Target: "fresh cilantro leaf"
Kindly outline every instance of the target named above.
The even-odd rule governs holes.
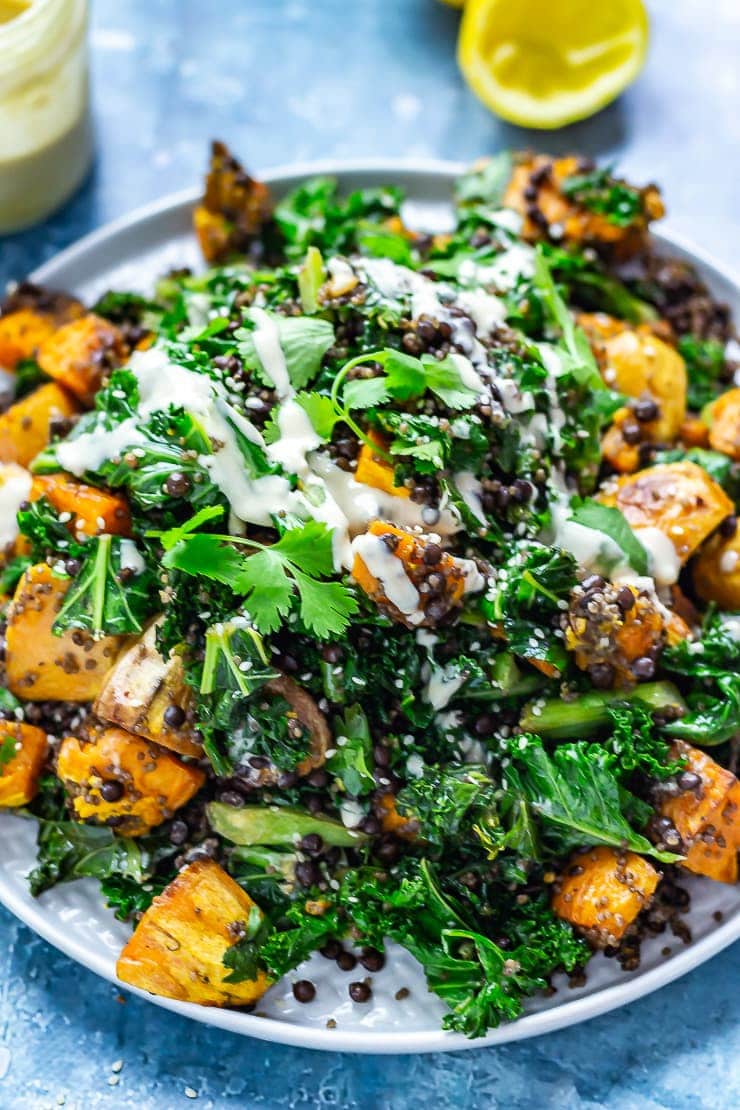
[[[470,408],[474,406],[479,396],[478,392],[464,383],[463,378],[455,361],[450,355],[439,361],[431,356],[425,355],[421,358],[426,380],[426,386],[450,408],[455,410]]]
[[[323,523],[310,521],[289,530],[274,544],[266,546],[244,538],[201,534],[181,534],[174,547],[167,551],[162,563],[169,569],[175,569],[196,577],[204,577],[232,587],[236,595],[244,598],[246,608],[258,629],[264,633],[275,631],[290,613],[296,591],[299,599],[299,612],[306,629],[322,639],[341,634],[357,607],[356,599],[343,583],[318,581],[318,577],[333,574],[332,535]],[[236,549],[237,544],[254,550],[245,556]]]
[[[318,393],[305,391],[297,394],[295,400],[305,411],[316,433],[322,440],[330,441],[335,425],[342,419],[342,413],[337,408],[331,398]]]
[[[368,379],[355,379],[348,382],[343,391],[343,402],[348,409],[365,409],[381,404],[389,398],[391,393],[387,377],[376,377]]]
[[[298,565],[304,573],[316,577],[330,575],[334,572],[332,538],[331,533],[323,523],[316,521],[307,521],[298,528],[287,530],[270,550],[278,553],[285,559]]]
[[[319,374],[324,356],[334,342],[334,330],[331,323],[320,318],[303,316],[288,317],[262,309],[276,328],[289,379],[294,389],[299,390],[304,388]],[[237,349],[245,364],[254,369],[264,383],[269,386],[277,385],[270,376],[269,371],[263,364],[254,342],[254,329],[243,328],[236,331]]]
[[[244,569],[244,558],[235,547],[229,545],[223,537],[204,533],[188,534],[183,533],[177,542],[167,550],[161,564],[169,569],[177,569],[194,576],[199,576],[220,582],[226,585],[237,585]]]
[[[291,609],[294,595],[293,583],[286,573],[286,564],[280,553],[271,548],[266,548],[242,560],[240,573],[234,584],[245,598],[245,605],[256,625],[262,632],[269,633],[275,631],[287,617]]]
[[[196,514],[183,524],[165,532],[151,531],[146,533],[148,537],[158,538],[164,550],[168,551],[188,535],[196,531],[204,524],[223,516],[225,509],[221,506],[207,506],[200,509]]]
[[[606,535],[617,545],[627,558],[631,566],[641,575],[647,575],[649,567],[648,555],[646,550],[620,510],[615,507],[605,506],[592,499],[584,499],[572,509],[571,518],[577,523]]]

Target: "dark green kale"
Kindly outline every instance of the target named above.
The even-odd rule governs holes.
[[[318,177],[310,180],[293,191],[276,206],[274,220],[283,239],[283,249],[288,259],[302,259],[309,246],[316,246],[325,254],[348,254],[362,249],[375,246],[370,235],[375,229],[382,232],[384,222],[399,212],[402,199],[401,191],[390,187],[358,190],[343,198],[338,197],[338,185],[334,178]]]
[[[367,718],[361,706],[356,704],[347,707],[343,715],[334,719],[333,725],[335,753],[327,760],[326,769],[341,782],[348,795],[355,798],[368,794],[375,790],[373,750],[373,745]]]
[[[718,341],[710,338],[704,339],[691,335],[684,335],[679,338],[678,349],[685,361],[688,378],[688,389],[687,402],[690,409],[699,412],[716,397],[720,390],[726,364],[724,345]]]
[[[569,924],[556,919],[544,900],[532,905],[517,927],[522,942],[505,950],[467,923],[461,906],[442,891],[438,875],[427,860],[408,859],[396,875],[365,869],[347,872],[338,899],[366,942],[381,948],[386,936],[405,946],[423,965],[430,989],[446,1001],[450,1009],[442,1025],[471,1037],[481,1036],[490,1028],[520,1015],[524,998],[545,987],[550,976],[561,967],[571,972],[591,956],[587,944],[575,937]]]
[[[56,634],[75,628],[87,630],[95,634],[124,635],[142,633],[146,621],[155,615],[160,607],[158,579],[132,541],[109,535],[103,535],[87,542],[81,567],[66,593],[62,606],[54,623],[54,630]]]
[[[109,828],[84,824],[67,820],[47,820],[39,817],[37,864],[28,876],[31,893],[36,896],[57,883],[87,876],[104,879],[112,875],[118,875],[140,884],[146,881],[146,864],[140,843],[135,840],[118,836]]]
[[[445,766],[426,766],[421,777],[410,779],[397,796],[396,806],[400,814],[418,824],[418,834],[425,843],[440,850],[449,842],[470,833],[473,825],[487,820],[487,816],[496,814],[497,788],[482,768],[470,764],[460,765],[452,763]]]
[[[704,746],[720,745],[740,733],[740,642],[727,625],[721,614],[710,611],[705,621],[700,640],[695,642],[686,640],[665,649],[661,658],[662,669],[677,680],[684,690],[689,709],[680,719],[669,722],[663,727],[666,735]]]
[[[623,181],[614,178],[611,167],[604,167],[566,178],[562,184],[562,193],[592,211],[605,216],[610,223],[620,227],[627,227],[634,223],[643,213],[643,201],[640,191]]]
[[[512,654],[531,660],[538,660],[554,673],[562,671],[568,662],[563,642],[552,634],[559,625],[562,602],[566,601],[577,581],[575,560],[569,553],[531,541],[519,541],[512,544],[506,558],[499,564],[493,585],[481,603],[481,610],[488,621],[501,629]]]
[[[549,754],[538,737],[525,734],[514,738],[508,746],[512,764],[504,771],[508,788],[527,800],[541,829],[542,843],[556,855],[563,855],[578,847],[601,844],[618,847],[627,845],[631,850],[669,862],[676,857],[657,851],[643,835],[632,828],[625,814],[627,796],[614,773],[609,755],[600,744],[577,743],[561,744]]]

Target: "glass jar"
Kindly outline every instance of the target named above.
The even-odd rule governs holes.
[[[92,132],[89,108],[87,53],[86,46],[87,0],[0,0],[0,234],[18,230],[41,220],[66,200],[81,182],[90,167],[92,155]]]

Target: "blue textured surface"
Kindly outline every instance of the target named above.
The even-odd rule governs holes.
[[[199,179],[209,136],[225,137],[253,168],[310,158],[379,155],[471,158],[506,145],[541,145],[555,151],[571,148],[617,160],[630,175],[659,180],[667,190],[672,226],[732,265],[740,247],[737,201],[740,128],[740,10],[736,0],[662,0],[651,5],[654,41],[649,66],[636,87],[595,119],[544,139],[495,122],[466,91],[453,62],[457,15],[430,0],[225,0],[95,0],[91,33],[99,160],[89,183],[67,207],[42,228],[0,242],[0,282],[20,276],[79,236],[134,207]],[[314,1053],[265,1045],[184,1021],[119,992],[61,956],[0,910],[0,1108],[11,1110],[41,1107],[158,1107],[198,1106],[273,1107],[567,1107],[574,1110],[678,1110],[701,1107],[722,1110],[740,1105],[740,945],[648,999],[581,1027],[526,1043],[450,1056],[377,1059]]]

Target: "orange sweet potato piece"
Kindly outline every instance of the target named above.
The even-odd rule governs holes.
[[[0,367],[10,371],[14,370],[20,361],[33,358],[40,344],[54,333],[57,327],[52,317],[29,308],[23,308],[0,317]]]
[[[363,444],[358,457],[355,478],[357,482],[370,486],[392,495],[404,498],[409,498],[411,492],[403,486],[395,486],[394,481],[394,467],[380,456],[376,454],[368,444]],[[383,441],[377,436],[371,434],[370,438],[380,447],[384,447]]]
[[[670,539],[680,560],[685,561],[733,510],[733,503],[721,487],[700,466],[688,461],[660,464],[620,478],[600,494],[599,499],[605,504],[615,506],[622,511],[630,525],[637,530],[650,527],[657,529]]]
[[[731,537],[727,538],[718,533],[713,536],[704,544],[692,565],[693,584],[699,597],[708,602],[715,602],[722,610],[733,611],[740,610],[740,529]]]
[[[383,833],[391,833],[408,840],[414,840],[418,832],[418,821],[412,816],[405,816],[398,811],[394,795],[389,793],[380,796],[376,799],[375,806],[377,814],[381,821]]]
[[[738,865],[737,854],[740,847],[740,784],[732,773],[721,766],[706,753],[682,741],[677,741],[672,747],[671,758],[676,759],[683,757],[686,761],[686,769],[698,775],[701,781],[700,787],[665,799],[660,808],[661,814],[672,821],[688,850],[682,865],[689,870],[723,882],[734,883],[738,878]]]
[[[709,443],[709,430],[705,422],[699,418],[688,416],[681,424],[679,431],[679,438],[682,444],[687,448],[697,447],[702,448],[708,447]]]
[[[640,461],[639,444],[627,442],[624,434],[623,427],[626,423],[635,423],[632,414],[627,407],[621,407],[614,415],[613,421],[602,438],[602,452],[605,459],[613,469],[621,473],[632,473],[638,469]]]
[[[0,720],[0,755],[3,761],[0,767],[0,807],[20,807],[31,801],[37,792],[39,778],[46,759],[48,748],[47,736],[43,730],[31,725],[15,721]],[[6,762],[8,750],[12,753]]]
[[[79,411],[79,405],[67,392],[55,383],[49,383],[41,386],[25,397],[11,405],[0,417],[0,462],[15,462],[27,467],[35,457],[50,441],[50,423],[52,419],[72,416]]]
[[[142,835],[172,816],[174,812],[191,799],[204,783],[206,775],[197,766],[186,764],[173,754],[154,743],[112,726],[95,733],[89,741],[69,736],[62,741],[57,758],[57,773],[72,797],[73,810],[77,819],[104,824],[112,818],[119,819],[115,829],[128,836]],[[109,784],[114,784],[119,796],[107,801],[105,794],[111,792]]]
[[[6,683],[11,692],[24,699],[84,702],[93,700],[99,692],[121,644],[121,637],[107,636],[95,641],[91,634],[77,629],[64,632],[61,636],[54,635],[52,628],[72,579],[56,578],[47,564],[37,564],[26,571],[20,580],[9,608],[6,638]]]
[[[627,226],[620,226],[608,220],[606,216],[590,209],[562,191],[565,180],[583,172],[580,159],[570,156],[554,159],[544,155],[519,154],[503,200],[504,206],[518,211],[524,218],[522,233],[527,240],[536,241],[548,233],[545,228],[558,227],[558,240],[568,245],[590,245],[611,251],[619,257],[628,257],[643,245],[649,221],[662,217],[664,209],[658,189],[651,185],[641,190],[641,208]],[[536,194],[532,199],[529,190],[534,189]],[[536,219],[531,218],[535,211],[539,214]]]
[[[131,647],[124,651],[109,672],[94,707],[96,715],[102,720],[119,726],[183,755],[199,757],[202,753],[202,745],[194,723],[194,698],[192,688],[185,683],[182,657],[173,653],[165,661],[156,648],[157,621],[153,623]],[[173,706],[182,711],[182,721],[178,726],[168,723],[165,715]],[[181,714],[173,714],[177,720]]]
[[[617,944],[636,917],[649,903],[660,879],[659,873],[642,857],[631,852],[620,852],[605,845],[572,854],[556,887],[552,901],[552,909],[557,915],[583,931],[591,942],[599,947]]]
[[[121,953],[117,966],[117,976],[125,983],[160,996],[207,1005],[224,1006],[246,1005],[257,1001],[269,986],[269,980],[261,970],[254,980],[233,983],[225,982],[231,971],[222,963],[225,953],[261,916],[261,911],[242,888],[215,861],[203,859],[190,864],[155,898]]]
[[[727,391],[712,402],[708,409],[709,433],[709,443],[712,448],[729,456],[736,461],[740,461],[740,386]]]
[[[59,512],[71,513],[70,530],[88,535],[97,535],[104,533],[125,536],[131,535],[131,519],[128,503],[122,495],[98,489],[80,482],[61,472],[49,475],[37,475],[33,478],[30,499],[35,500],[43,497]]]
[[[219,261],[234,253],[243,253],[271,215],[272,203],[268,187],[250,176],[222,142],[213,142],[204,198],[194,211],[194,227],[204,258],[209,262]]]
[[[358,585],[395,620],[410,627],[436,625],[451,609],[460,604],[465,593],[483,588],[484,581],[473,561],[454,557],[445,552],[427,536],[413,534],[386,522],[376,520],[371,522],[366,533],[353,541],[354,557],[352,573]],[[429,560],[427,553],[433,545],[439,555]],[[370,567],[382,567],[383,573],[375,574]]]
[[[90,405],[107,371],[121,364],[127,355],[127,348],[120,330],[112,323],[92,313],[88,314],[63,326],[40,345],[37,354],[37,360],[42,370],[50,377],[69,390],[85,405]]]
[[[565,630],[565,645],[574,655],[576,664],[581,670],[588,671],[597,665],[610,668],[614,687],[632,686],[637,679],[632,667],[636,660],[647,657],[654,660],[669,636],[674,640],[684,638],[689,634],[689,629],[677,614],[668,612],[663,605],[658,605],[653,595],[634,586],[628,587],[634,598],[633,604],[625,611],[618,601],[621,588],[609,583],[586,591],[579,585],[571,594]]]

